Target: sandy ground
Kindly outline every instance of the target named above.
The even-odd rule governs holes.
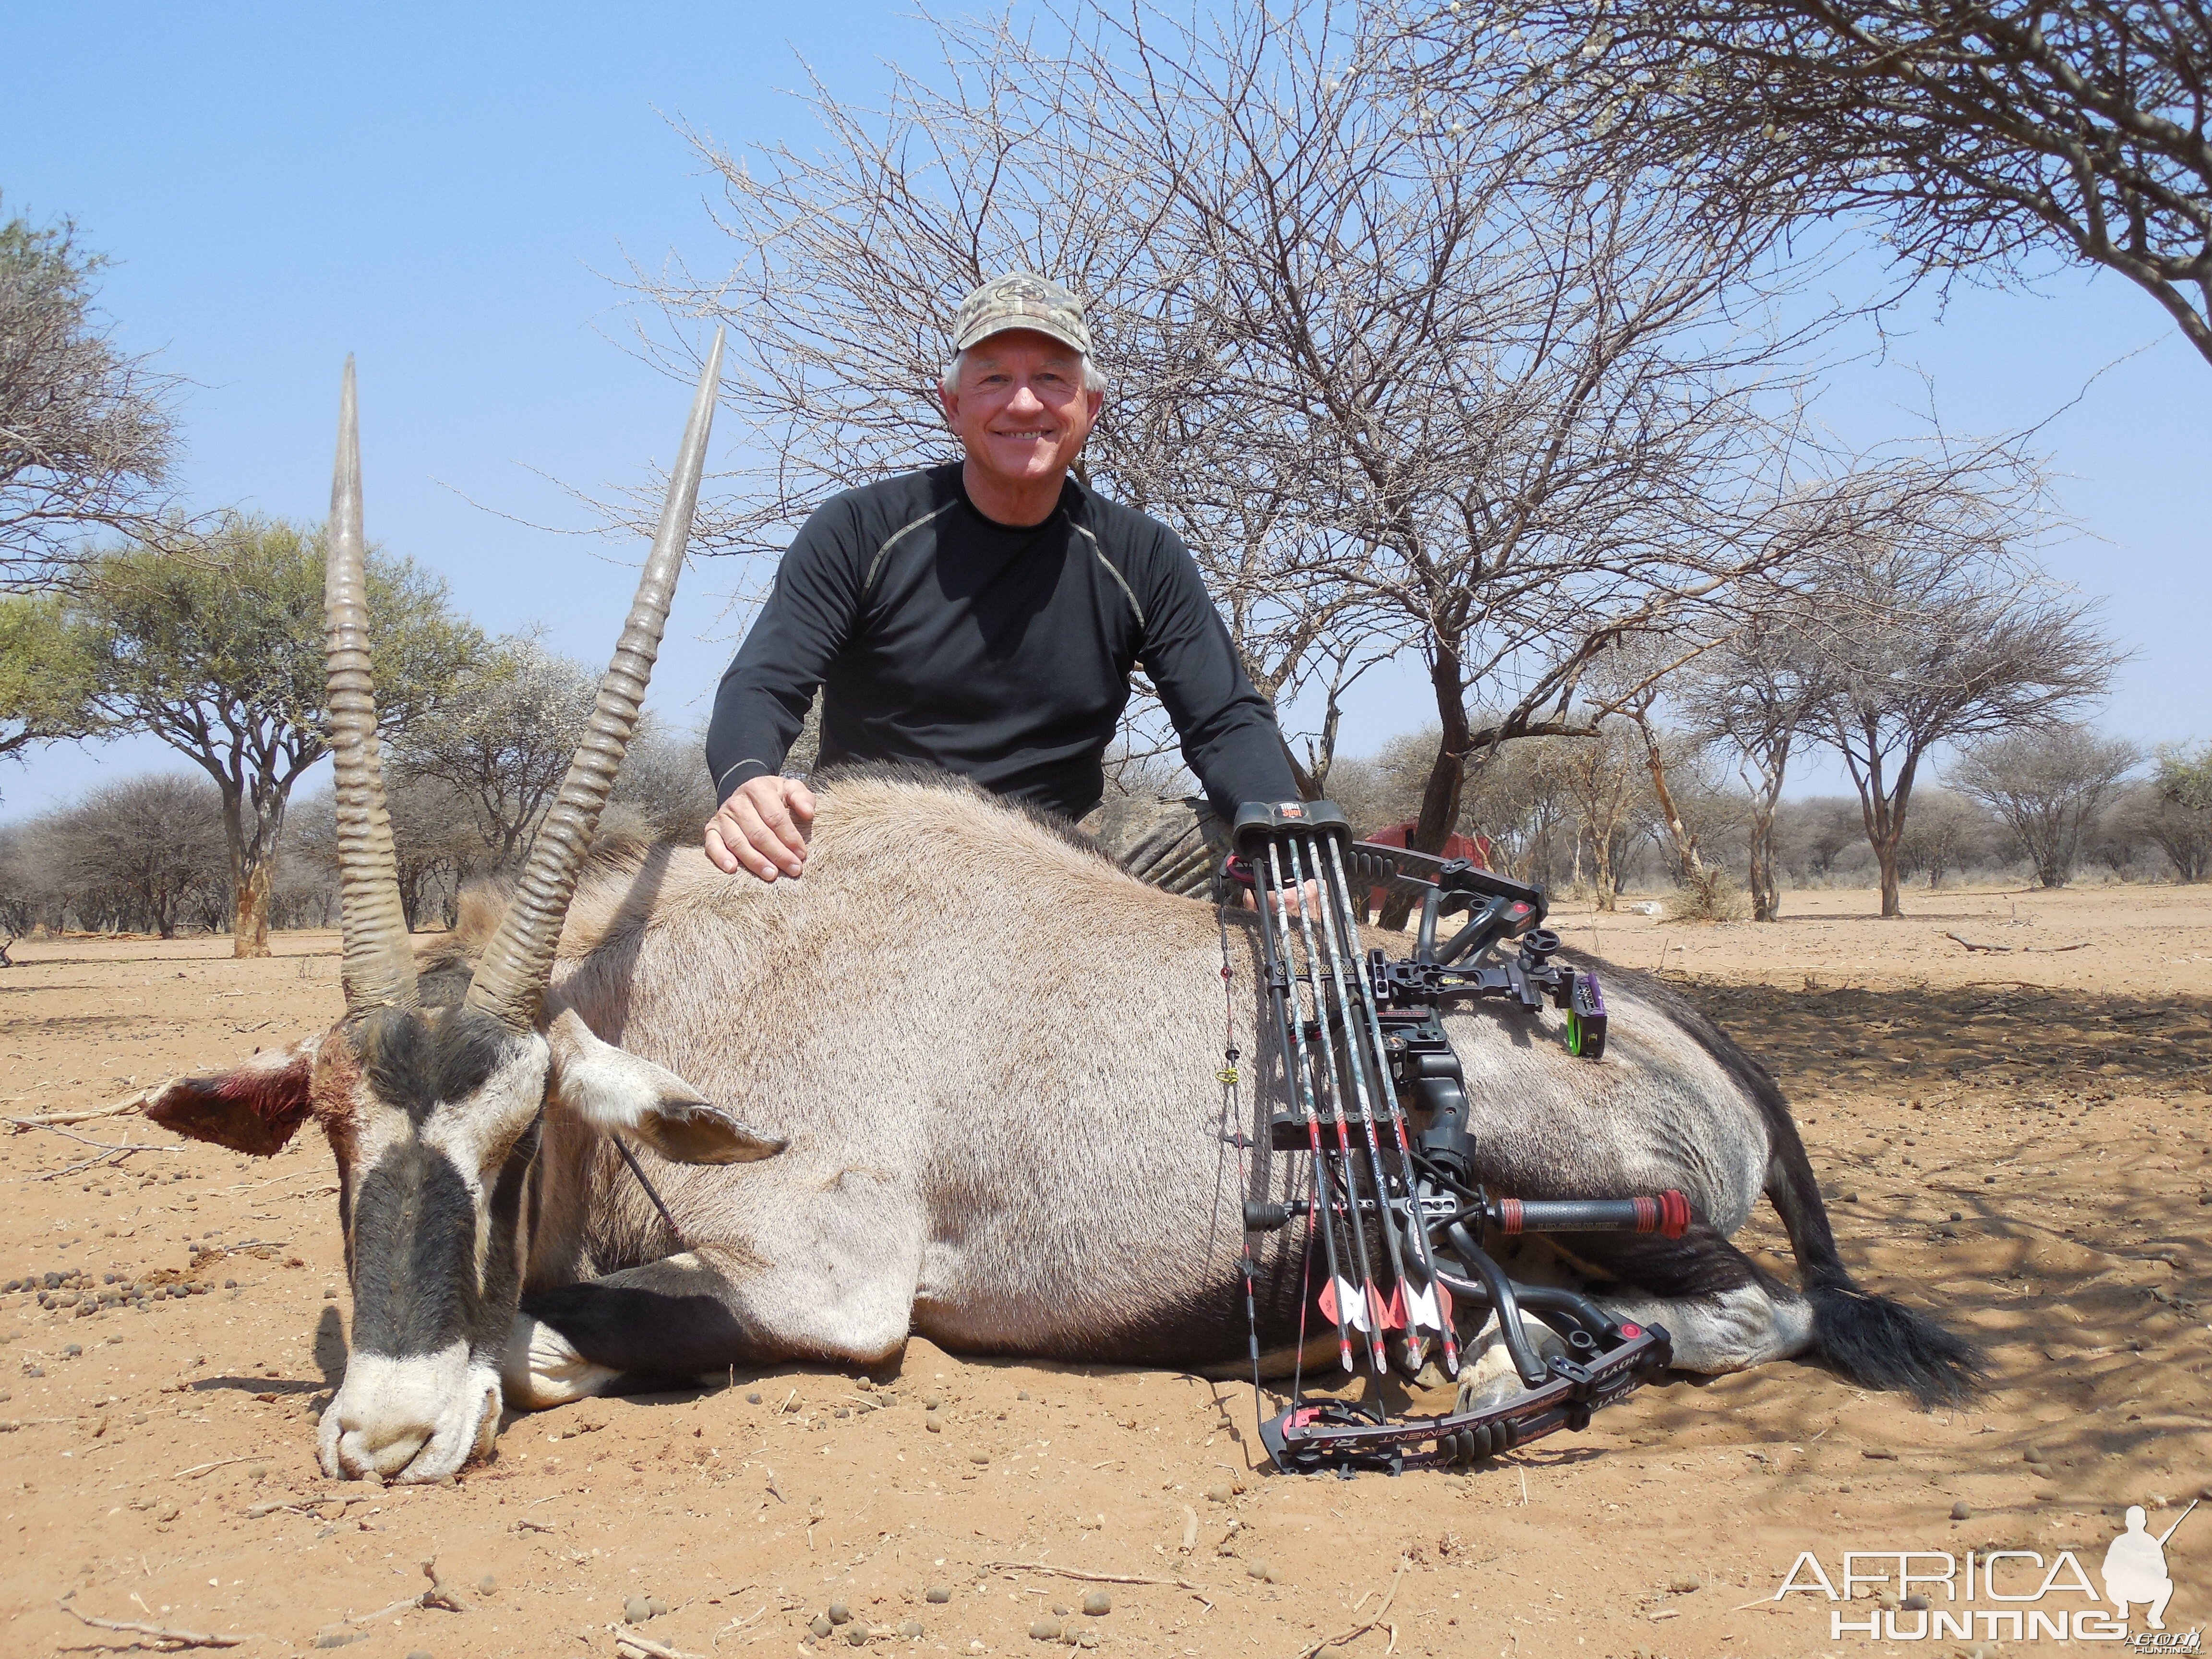
[[[0,1303],[0,1654],[38,1656],[149,1640],[70,1616],[252,1637],[247,1655],[358,1640],[362,1656],[611,1655],[632,1597],[651,1640],[690,1655],[833,1651],[853,1637],[916,1654],[1043,1652],[1046,1624],[1104,1652],[1292,1658],[1350,1631],[1352,1656],[1678,1656],[1969,1651],[1831,1632],[1831,1602],[1773,1592],[1803,1550],[1839,1583],[1844,1551],[2073,1550],[2093,1577],[2130,1503],[2162,1532],[2212,1478],[2204,1224],[2212,1200],[2212,890],[2130,887],[2049,895],[1911,894],[1909,920],[1880,923],[1868,893],[1795,894],[1779,927],[1668,927],[1638,915],[1558,917],[1571,942],[1681,983],[1772,1066],[1799,1110],[1849,1260],[1865,1281],[1936,1312],[1988,1345],[1996,1387],[1972,1409],[1929,1414],[1802,1363],[1715,1380],[1678,1379],[1477,1474],[1299,1480],[1263,1472],[1249,1389],[1171,1374],[964,1362],[920,1344],[875,1378],[787,1367],[713,1391],[595,1401],[509,1423],[494,1462],[448,1488],[381,1490],[319,1478],[311,1422],[343,1365],[345,1297],[328,1150],[312,1132],[267,1163],[174,1141],[131,1116],[0,1140],[0,1280],[73,1270],[96,1291],[129,1282],[148,1305],[83,1315],[17,1290]],[[0,1110],[18,1115],[100,1105],[176,1070],[222,1064],[329,1021],[339,1008],[334,938],[297,934],[268,962],[234,963],[223,941],[63,940],[20,946],[0,981]],[[2173,1632],[2212,1617],[2212,1504],[2168,1543]],[[465,1611],[412,1607],[429,1559]],[[1785,1272],[1781,1237],[1762,1209],[1752,1238]],[[823,1642],[808,1626],[835,1601],[855,1616]],[[88,1169],[94,1142],[152,1146]],[[922,1431],[928,1401],[943,1401],[944,1433]],[[1946,933],[2012,951],[1968,952]]]

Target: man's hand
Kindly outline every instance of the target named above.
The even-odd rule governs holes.
[[[1303,915],[1310,915],[1318,919],[1327,914],[1316,882],[1309,878],[1300,886],[1280,890],[1279,896],[1290,919],[1295,921]],[[1256,890],[1247,890],[1243,895],[1243,902],[1246,908],[1256,908],[1261,901]],[[1265,902],[1270,905],[1270,915],[1276,915],[1274,897],[1271,896]]]
[[[773,882],[780,874],[796,878],[801,874],[806,857],[806,841],[816,811],[816,799],[805,784],[794,779],[766,775],[750,781],[733,792],[706,826],[702,840],[706,854],[719,869],[731,875],[744,870],[765,882]]]

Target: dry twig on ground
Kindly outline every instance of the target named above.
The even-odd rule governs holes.
[[[105,1106],[5,1118],[4,1121],[20,1129],[52,1127],[116,1116],[140,1109],[155,1090],[141,1090],[125,1100]]]
[[[985,1567],[994,1570],[1011,1570],[1042,1573],[1089,1582],[1173,1587],[1194,1593],[1201,1592],[1204,1588],[1178,1577],[1166,1578],[1082,1571],[1042,1563],[1005,1560],[993,1560],[983,1563]]]
[[[436,1571],[434,1559],[421,1562],[421,1571],[431,1580],[430,1589],[369,1613],[347,1616],[343,1622],[350,1625],[366,1625],[410,1610],[436,1608],[456,1613],[470,1612],[470,1606],[449,1588]]]
[[[1388,1592],[1377,1606],[1375,1613],[1364,1622],[1338,1635],[1326,1638],[1302,1650],[1297,1659],[1313,1659],[1328,1649],[1345,1646],[1365,1633],[1385,1626],[1384,1616],[1395,1595],[1408,1566],[1402,1560]]]
[[[200,1632],[161,1626],[138,1621],[112,1620],[82,1613],[65,1601],[58,1604],[63,1610],[88,1626],[140,1637],[145,1640],[131,1644],[136,1647],[150,1642],[161,1651],[179,1651],[191,1647],[228,1648],[255,1638],[253,1633],[228,1634]]]
[[[618,1629],[616,1632],[616,1650],[619,1659],[697,1659],[692,1656],[633,1631]]]

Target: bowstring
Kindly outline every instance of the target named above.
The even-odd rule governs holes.
[[[1238,1164],[1240,1205],[1251,1192],[1246,1154],[1248,1139],[1241,1102],[1241,1053],[1236,1039],[1233,977],[1226,921],[1227,896],[1224,892],[1216,908],[1222,957],[1220,972],[1224,1000],[1224,1065],[1218,1075],[1225,1093],[1224,1109]],[[1255,1428],[1265,1421],[1265,1401],[1261,1383],[1250,1229],[1240,1232],[1240,1250],[1255,1395]],[[1301,1308],[1301,1338],[1304,1311]]]

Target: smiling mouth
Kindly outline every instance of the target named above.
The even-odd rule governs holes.
[[[1024,428],[1019,430],[994,432],[992,436],[1019,441],[1048,441],[1057,436],[1057,430],[1040,428]]]

